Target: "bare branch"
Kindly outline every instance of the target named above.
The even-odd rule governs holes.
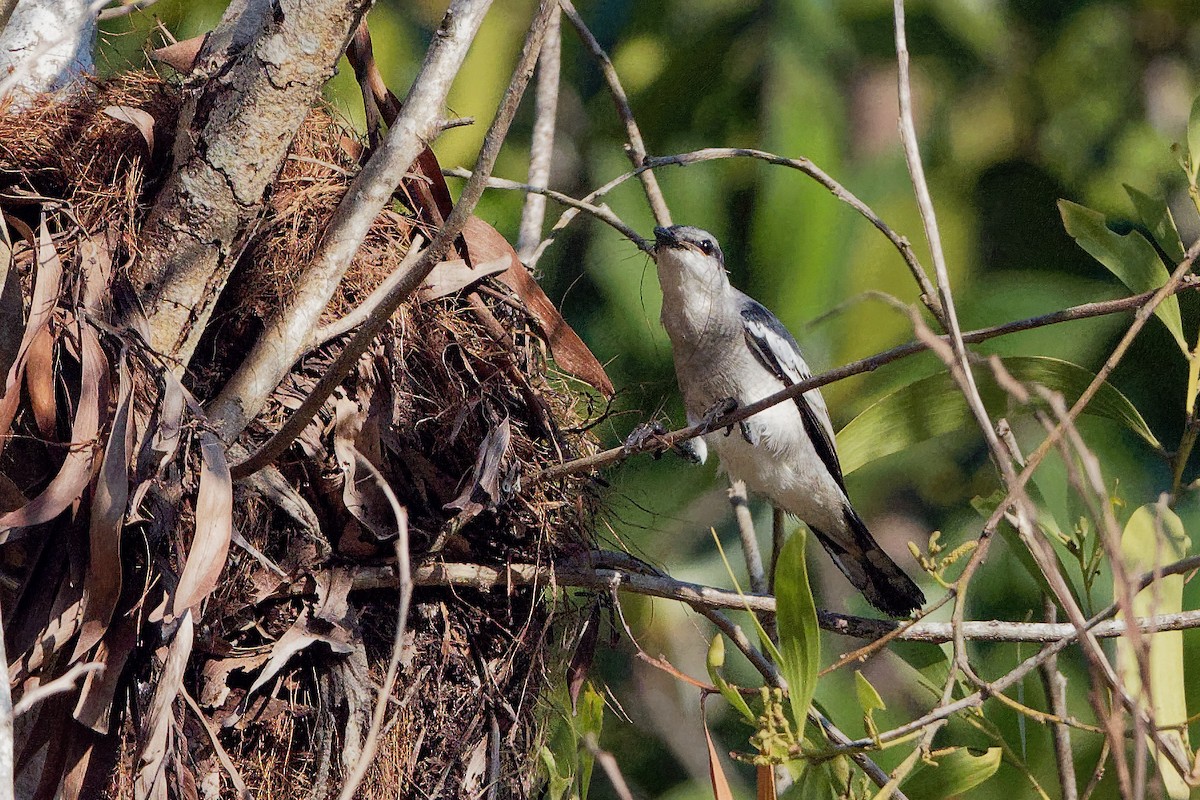
[[[535,117],[527,182],[534,186],[546,187],[549,183],[554,146],[559,89],[561,58],[561,10],[552,14],[538,58]],[[536,249],[541,238],[545,212],[545,197],[536,193],[529,193],[526,198],[522,213],[516,248],[520,259],[526,264]]]
[[[541,41],[554,5],[553,0],[541,0],[509,84],[481,148],[473,175],[464,188],[458,202],[433,241],[406,276],[399,280],[380,304],[378,311],[359,328],[301,405],[288,419],[272,439],[245,461],[230,468],[234,477],[241,478],[267,465],[277,458],[304,428],[331,393],[342,381],[374,338],[385,328],[392,313],[411,295],[448,250],[469,218],[483,192],[525,89],[532,75]],[[249,419],[240,403],[239,395],[227,386],[221,397],[229,396],[224,407],[241,416],[237,431],[241,430]],[[275,378],[269,390],[261,383],[257,390],[271,391],[280,378]],[[305,332],[298,330],[297,335],[303,337]],[[389,130],[389,140],[396,129]]]
[[[470,587],[482,591],[505,591],[514,587],[556,585],[610,591],[617,590],[684,602],[696,609],[726,609],[768,614],[776,613],[775,597],[762,594],[744,594],[674,579],[641,562],[618,558],[622,554],[592,553],[588,564],[572,561],[550,566],[518,563],[497,567],[478,564],[449,562],[417,565],[412,572],[415,587],[444,586]],[[817,618],[823,630],[867,640],[895,634],[896,639],[937,644],[953,641],[952,623],[924,621],[909,624],[888,620],[853,616],[820,610]],[[1070,623],[1045,623],[992,620],[964,622],[963,638],[976,641],[1053,643],[1078,636],[1078,630]],[[1200,628],[1200,610],[1137,619],[1136,628],[1145,633]],[[393,566],[362,568],[354,577],[355,591],[397,587],[398,582]],[[1088,628],[1099,638],[1113,638],[1124,635],[1129,628],[1124,620],[1103,621],[1117,612],[1115,604]],[[1184,573],[1200,568],[1200,556],[1194,556],[1164,568],[1160,573],[1143,575],[1134,586],[1144,586],[1158,576]],[[897,627],[904,624],[903,630],[896,634]],[[630,568],[636,564],[640,572]]]
[[[383,142],[351,184],[333,216],[313,260],[298,278],[296,291],[263,332],[244,362],[206,411],[224,441],[230,444],[256,415],[308,343],[313,321],[320,317],[379,212],[386,206],[407,170],[436,132],[448,92],[492,0],[453,0],[405,100],[402,110]]]
[[[625,126],[628,140],[626,153],[634,168],[640,167],[648,161],[647,151],[628,99],[610,59],[580,16],[570,0],[561,0],[562,9],[576,30],[584,44],[590,51],[599,64],[618,112]],[[639,176],[652,211],[658,225],[668,226],[672,224],[671,215],[656,179],[651,171],[642,171]]]

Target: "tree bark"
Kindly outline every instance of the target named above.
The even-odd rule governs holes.
[[[173,358],[180,368],[185,368],[237,258],[248,227],[258,213],[298,128],[315,101],[372,0],[234,0],[203,46],[185,88],[185,100],[177,126],[173,171],[156,199],[144,229],[140,260],[133,269],[151,324],[151,343],[154,349]]]

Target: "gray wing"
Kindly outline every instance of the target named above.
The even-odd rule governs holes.
[[[762,365],[779,379],[783,386],[789,386],[811,377],[811,373],[800,352],[797,342],[783,324],[764,306],[742,293],[740,310],[746,340],[751,350]],[[834,434],[824,400],[817,390],[811,390],[794,399],[801,416],[805,430],[819,457],[845,493],[844,479],[834,444]]]

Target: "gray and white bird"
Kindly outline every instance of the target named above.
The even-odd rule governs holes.
[[[792,335],[767,308],[729,284],[720,245],[712,234],[692,226],[656,227],[656,266],[664,297],[661,319],[671,341],[677,377],[690,424],[708,423],[739,405],[748,405],[812,376]],[[780,403],[749,418],[735,430],[715,430],[692,442],[702,462],[710,445],[720,457],[721,466],[732,478],[744,481],[749,490],[805,522],[852,584],[877,608],[893,616],[904,616],[925,603],[924,595],[910,577],[880,548],[849,501],[834,442],[834,433],[825,402],[815,388],[788,402]]]

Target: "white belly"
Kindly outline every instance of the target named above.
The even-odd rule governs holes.
[[[837,536],[845,525],[843,509],[847,502],[844,494],[818,455],[806,433],[800,413],[794,401],[788,400],[763,411],[746,420],[752,442],[747,441],[737,425],[728,435],[724,429],[705,435],[706,444],[718,454],[722,468],[732,477],[744,481],[751,492],[767,497],[778,507],[798,517],[830,536]],[[782,387],[777,379],[755,364],[760,380],[741,384],[735,397],[742,406],[776,393]],[[722,397],[689,398],[689,412],[697,418]],[[755,374],[755,370],[742,370],[741,375]],[[706,404],[704,408],[694,409],[700,403]]]

